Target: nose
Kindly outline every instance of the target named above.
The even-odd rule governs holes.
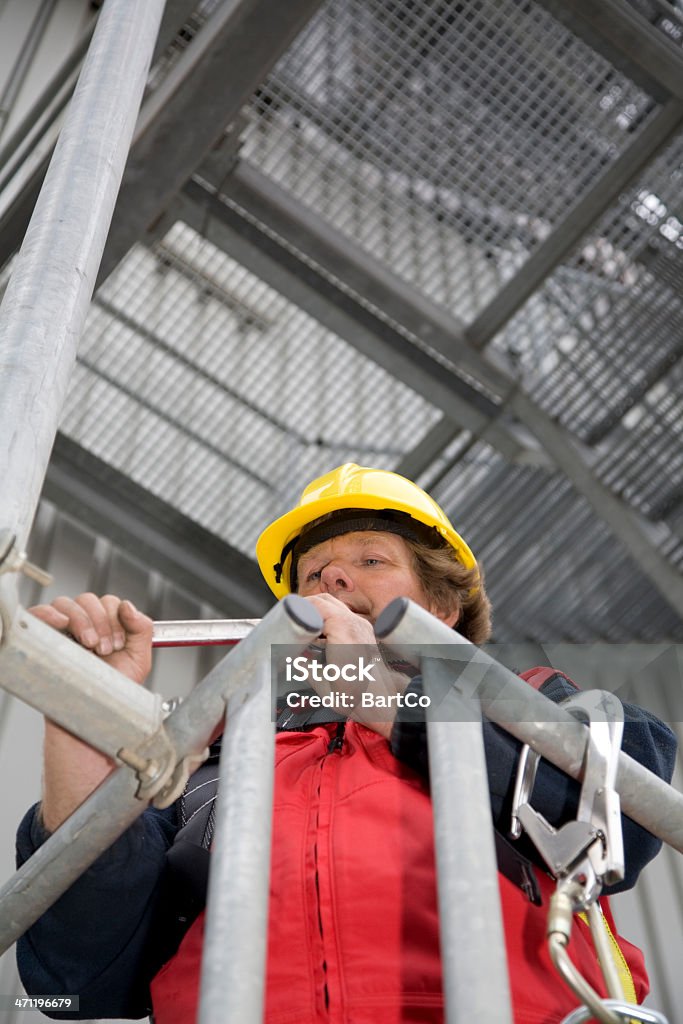
[[[338,563],[332,561],[325,566],[321,571],[320,578],[322,591],[334,594],[336,591],[350,591],[354,589],[353,579],[346,570]]]

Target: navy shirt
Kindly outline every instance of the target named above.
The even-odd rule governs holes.
[[[21,979],[29,994],[80,995],[79,1014],[48,1014],[57,1018],[142,1018],[151,1012],[149,982],[174,951],[177,940],[172,933],[176,924],[165,872],[166,855],[179,828],[175,805],[163,811],[149,808],[17,942],[17,958]],[[647,711],[625,703],[624,751],[667,782],[672,778],[677,740],[670,729]],[[492,809],[495,826],[507,834],[520,743],[498,726],[484,721],[484,734]],[[556,827],[576,816],[580,785],[547,762],[541,761],[533,796],[534,807]],[[631,887],[644,866],[656,855],[662,843],[626,816],[622,815],[626,868],[625,881],[605,892],[614,892]],[[425,726],[399,714],[391,736],[392,753],[424,776],[428,775]],[[47,837],[35,805],[22,820],[17,837],[18,864],[23,863]],[[560,675],[547,681],[540,691],[557,702],[575,691]],[[522,842],[524,853],[539,862],[534,850]],[[411,689],[420,689],[420,678],[412,680]]]

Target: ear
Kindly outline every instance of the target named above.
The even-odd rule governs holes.
[[[461,618],[461,611],[460,607],[456,607],[456,608],[446,612],[435,608],[430,609],[432,613],[445,624],[451,628],[453,628]]]

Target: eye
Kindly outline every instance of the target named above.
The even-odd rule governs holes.
[[[377,558],[370,557],[363,560],[365,565],[373,566],[382,564],[381,560]]]
[[[314,582],[320,579],[321,574],[321,570],[317,569],[306,574],[306,582]]]

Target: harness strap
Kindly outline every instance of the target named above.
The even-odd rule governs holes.
[[[211,745],[209,757],[192,776],[180,800],[180,816],[181,827],[167,856],[167,882],[175,893],[178,916],[189,925],[205,907],[208,884],[209,864],[209,852],[215,830],[215,804],[221,743],[220,738]],[[494,835],[497,860],[499,871],[526,894],[531,903],[542,905],[542,899],[535,866],[496,829]],[[302,731],[319,725],[346,721],[345,717],[328,708],[291,709],[285,705],[278,708],[277,731]],[[545,676],[538,685],[542,685],[547,680]]]

